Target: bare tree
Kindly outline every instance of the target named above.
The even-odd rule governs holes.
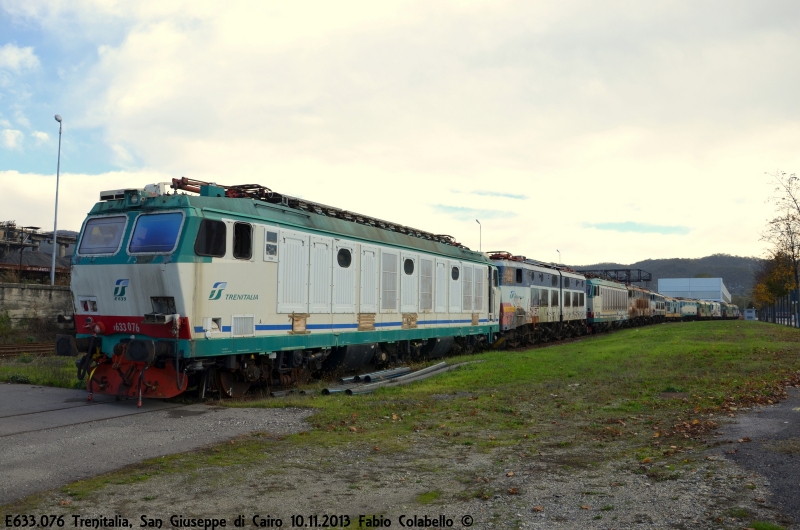
[[[762,235],[761,239],[772,243],[774,247],[771,253],[775,255],[782,255],[789,259],[794,281],[794,288],[800,287],[800,179],[794,174],[788,174],[779,170],[774,173],[766,173],[773,178],[777,185],[770,200],[777,207],[778,215],[768,222],[766,231]]]

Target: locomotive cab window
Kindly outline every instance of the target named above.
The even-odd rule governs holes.
[[[492,274],[493,279],[493,283],[494,287],[498,287],[499,285],[498,273],[497,269],[493,269]]]
[[[276,232],[267,230],[265,233],[265,252],[264,257],[265,261],[277,261],[278,247],[278,233]]]
[[[570,279],[566,277],[564,279],[564,288],[569,288],[570,286]]]
[[[81,240],[79,249],[79,253],[84,255],[113,254],[118,251],[122,237],[124,233],[127,220],[126,216],[112,216],[108,217],[98,217],[89,219],[86,224]]]
[[[523,271],[521,268],[517,268],[516,271],[516,283],[522,283],[523,281]]]
[[[248,223],[235,223],[233,233],[233,252],[234,258],[248,260],[252,257],[252,225]]]
[[[171,212],[167,213],[161,213],[143,214],[138,217],[130,240],[129,249],[131,253],[169,253],[173,251],[177,244],[179,234],[183,221],[183,214],[179,212]]]
[[[202,219],[195,243],[195,253],[201,256],[224,257],[226,250],[226,226],[224,222],[216,220]]]
[[[553,287],[558,286],[558,277],[555,275],[551,275],[551,282]]]

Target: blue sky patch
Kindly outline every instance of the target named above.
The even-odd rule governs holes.
[[[521,194],[516,194],[500,192],[484,190],[476,190],[463,192],[458,190],[450,190],[454,193],[464,193],[483,196],[506,198],[514,199],[519,200],[526,200],[528,196]]]
[[[656,225],[627,221],[625,222],[593,223],[583,223],[584,228],[594,228],[600,230],[605,230],[621,232],[648,233],[655,233],[667,235],[684,235],[690,233],[690,227],[680,226]]]
[[[432,206],[435,211],[441,213],[445,214],[460,220],[465,220],[469,221],[473,219],[491,219],[515,217],[517,214],[510,211],[500,210],[480,209],[454,206],[437,204]]]

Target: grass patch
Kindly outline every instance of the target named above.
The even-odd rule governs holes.
[[[661,441],[686,433],[697,435],[713,421],[713,415],[727,412],[726,407],[739,401],[775,399],[776,384],[800,366],[799,331],[757,322],[734,321],[730,322],[696,322],[645,327],[587,338],[581,341],[522,352],[490,352],[448,361],[481,360],[454,371],[405,387],[381,389],[369,395],[293,396],[281,399],[224,402],[230,407],[314,407],[317,411],[310,419],[315,428],[303,438],[304,443],[335,445],[356,440],[402,450],[421,436],[487,449],[529,444],[546,440],[549,447],[565,449],[589,441],[611,442],[635,440],[643,456],[662,457]],[[664,400],[659,398],[664,389],[679,390],[689,395],[686,399]]]
[[[741,507],[737,507],[729,509],[728,513],[730,517],[741,519],[746,519],[752,515],[750,511],[745,508]]]
[[[584,468],[610,458],[628,458],[634,472],[645,473],[658,480],[677,479],[688,465],[677,468],[662,465],[678,458],[688,463],[680,454],[698,445],[718,416],[727,416],[731,405],[780,399],[782,390],[779,383],[800,370],[800,330],[758,322],[730,321],[681,323],[632,329],[522,352],[493,351],[471,356],[451,358],[447,362],[477,361],[450,372],[407,386],[381,389],[368,395],[293,395],[279,399],[228,400],[221,403],[230,407],[312,407],[309,431],[287,437],[279,445],[274,438],[253,436],[236,443],[159,459],[70,485],[69,494],[76,498],[84,497],[112,482],[118,484],[143,481],[155,475],[251,465],[293,449],[309,449],[329,455],[343,447],[365,450],[375,457],[402,452],[415,446],[498,455],[540,454],[542,463],[556,469]],[[23,369],[47,362],[64,363],[51,369],[75,375],[70,359],[48,357],[12,366],[0,365],[0,380],[12,373],[34,376]],[[493,492],[486,485],[464,491],[464,495],[487,499]],[[686,392],[687,398],[663,400],[660,396],[667,388]],[[419,503],[435,502],[441,493],[434,491],[419,495]],[[307,388],[319,390],[327,385],[322,381]]]
[[[773,523],[760,521],[751,522],[750,526],[755,530],[785,530],[784,527]]]
[[[775,441],[770,443],[764,444],[765,448],[771,451],[791,455],[796,455],[800,454],[800,438],[791,438],[783,440]]]
[[[441,492],[437,490],[427,492],[420,494],[416,497],[416,501],[420,504],[429,504],[439,500],[441,496]]]
[[[41,385],[68,388],[85,388],[85,383],[78,380],[76,376],[75,358],[69,357],[45,356],[36,356],[24,354],[16,357],[0,359],[0,382]]]

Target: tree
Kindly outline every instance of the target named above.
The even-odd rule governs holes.
[[[776,253],[769,259],[764,261],[756,272],[755,276],[756,284],[753,291],[753,297],[756,304],[760,307],[774,304],[776,299],[787,295],[796,285],[793,271],[791,261],[786,255],[780,253]]]
[[[761,239],[772,243],[773,247],[771,252],[773,260],[777,258],[779,262],[783,263],[787,261],[790,268],[793,284],[789,289],[796,289],[800,282],[800,179],[794,173],[789,175],[779,170],[774,173],[768,173],[777,184],[773,194],[769,201],[776,205],[777,214],[774,218],[768,221],[766,230],[762,235]]]

